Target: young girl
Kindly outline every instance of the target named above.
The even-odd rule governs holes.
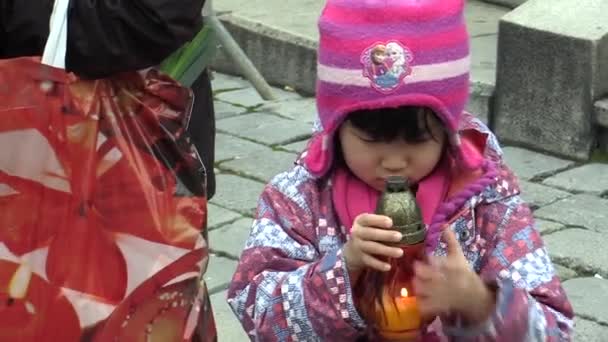
[[[294,169],[276,176],[261,194],[256,218],[228,293],[228,301],[251,339],[263,341],[353,341],[358,338],[369,338],[369,330],[356,309],[353,289],[363,268],[387,271],[386,257],[399,258],[402,252],[389,244],[401,239],[388,218],[371,214],[387,177],[395,175],[405,177],[413,184],[427,230],[426,247],[430,262],[416,264],[415,284],[420,312],[433,323],[422,330],[422,340],[531,341],[568,341],[571,335],[573,312],[552,265],[528,207],[520,198],[518,182],[501,157],[502,153],[494,137],[482,123],[464,111],[469,89],[469,42],[463,16],[463,0],[406,0],[389,2],[384,0],[329,0],[321,16],[317,96],[319,119],[316,132]],[[362,53],[390,42],[398,43],[412,57],[404,67],[413,70],[394,87],[382,89],[363,73],[369,66],[361,64]]]

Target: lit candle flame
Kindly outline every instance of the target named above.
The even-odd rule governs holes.
[[[408,290],[406,288],[402,288],[400,293],[401,295],[401,297],[408,297]]]

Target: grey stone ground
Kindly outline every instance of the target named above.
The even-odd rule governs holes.
[[[243,341],[247,339],[225,301],[227,287],[248,234],[257,199],[266,181],[275,174],[290,167],[310,134],[311,122],[315,112],[314,100],[276,89],[281,99],[274,103],[265,103],[247,82],[237,78],[216,74],[213,83],[217,113],[217,194],[209,206],[210,245],[214,254],[206,277],[211,290],[220,341]],[[600,164],[582,165],[513,147],[506,147],[504,151],[508,162],[522,180],[525,198],[531,202],[542,233],[577,314],[576,341],[608,341],[608,280],[598,278],[608,278],[608,189],[608,165]]]

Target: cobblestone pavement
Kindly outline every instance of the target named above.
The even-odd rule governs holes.
[[[274,175],[291,167],[298,152],[302,150],[311,132],[312,122],[316,114],[314,99],[302,97],[294,93],[276,89],[280,99],[271,103],[263,101],[246,80],[215,73],[214,86],[217,126],[216,154],[217,194],[209,204],[209,217],[210,243],[213,253],[206,278],[212,294],[212,301],[218,325],[219,341],[243,341],[247,338],[225,301],[227,287],[249,232],[256,203],[265,183]],[[505,147],[504,151],[508,163],[520,177],[525,199],[530,202],[549,250],[577,314],[575,341],[608,342],[608,227],[608,164],[580,164],[513,147]]]

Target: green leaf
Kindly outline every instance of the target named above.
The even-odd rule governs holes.
[[[194,38],[193,40],[187,43],[161,63],[160,70],[164,72],[181,83],[185,86],[190,87],[212,60],[217,50],[217,40],[213,29],[206,25]]]

